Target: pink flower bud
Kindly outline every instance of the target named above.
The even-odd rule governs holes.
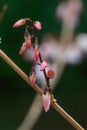
[[[30,74],[30,84],[33,88],[34,87],[36,79],[36,75],[35,72],[32,72],[31,76]]]
[[[31,46],[31,40],[27,40],[25,41],[26,43],[27,48],[30,48]]]
[[[37,61],[39,58],[39,49],[34,49],[34,61]]]
[[[31,37],[28,31],[28,30],[27,26],[25,32],[24,37],[26,44],[27,48],[30,48],[31,46]]]
[[[19,54],[21,55],[25,52],[27,48],[26,43],[23,43],[22,47],[20,49]]]
[[[46,61],[43,61],[40,66],[40,71],[46,70],[45,69],[47,66],[48,65]]]
[[[21,19],[17,21],[13,26],[14,28],[24,25],[26,23],[26,19]]]
[[[34,25],[37,30],[41,30],[42,28],[41,23],[39,21],[35,21]]]
[[[51,69],[49,71],[48,69],[47,77],[52,79],[53,77],[54,79],[55,71]]]
[[[42,95],[42,100],[44,111],[47,112],[50,108],[51,98],[49,93],[47,91],[47,93]]]

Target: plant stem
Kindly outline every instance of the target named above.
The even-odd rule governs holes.
[[[0,57],[15,71],[16,71],[17,74],[23,79],[24,79],[24,81],[30,85],[29,78],[15,63],[0,49]],[[56,102],[52,101],[51,100],[51,105],[59,114],[60,112],[60,115],[64,117],[72,126],[78,130],[85,130],[82,126],[75,121],[71,116],[62,109],[63,108],[59,106]],[[39,94],[42,95],[42,89],[38,88],[40,87],[35,84],[36,85],[32,88]]]
[[[47,78],[46,71],[47,70],[43,70],[44,76],[47,84],[47,88],[48,86],[50,89],[49,78]],[[39,56],[40,62],[43,62],[40,51],[39,53]]]
[[[8,65],[9,63],[9,65],[20,77],[26,81],[26,83],[28,83],[30,85],[29,77],[14,63],[4,52],[0,49],[0,56]],[[41,95],[42,95],[42,91],[36,84],[35,87],[33,87],[34,90]]]
[[[34,25],[32,21],[30,21],[31,25],[31,31],[33,35],[33,38],[35,45],[36,43],[36,47],[38,45],[39,47],[38,40],[38,39],[36,35],[35,36]],[[50,86],[49,79],[46,74],[46,70],[43,70],[43,72],[46,82],[46,86],[50,94],[52,94],[51,87]],[[43,61],[40,51],[39,54],[39,58],[41,64]]]

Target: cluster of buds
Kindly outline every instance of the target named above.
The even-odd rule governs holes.
[[[36,86],[35,85],[36,77],[35,68],[34,70],[34,65],[36,65],[36,64],[40,66],[40,71],[42,71],[44,75],[46,82],[45,88],[44,88],[42,96],[43,107],[46,113],[50,108],[50,104],[53,96],[52,93],[50,85],[50,79],[52,79],[54,77],[55,73],[53,69],[49,69],[47,72],[46,69],[48,65],[48,63],[44,60],[43,59],[41,55],[40,48],[39,49],[38,39],[35,34],[35,29],[37,30],[41,30],[42,28],[41,23],[38,21],[32,22],[32,20],[28,18],[23,18],[25,19],[21,19],[16,22],[13,26],[14,28],[24,25],[26,26],[24,36],[24,41],[20,49],[19,54],[22,55],[26,50],[31,48],[32,46],[34,54],[33,57],[33,63],[34,61],[31,72],[29,76],[29,82],[32,87]],[[29,25],[26,25],[26,23],[29,23]]]

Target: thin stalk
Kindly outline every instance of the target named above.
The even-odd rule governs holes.
[[[50,87],[49,80],[49,78],[47,78],[46,71],[47,70],[43,70],[44,75],[47,85],[47,87]],[[39,53],[39,56],[40,62],[43,62],[41,55],[41,53]]]
[[[25,82],[29,84],[30,85],[29,77],[14,63],[4,52],[0,49],[0,56],[8,65],[9,63],[9,65],[21,78],[25,80]],[[34,90],[41,95],[42,95],[42,91],[35,83],[35,87],[33,87]]]

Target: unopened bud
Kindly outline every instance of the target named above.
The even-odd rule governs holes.
[[[51,70],[48,70],[47,75],[47,77],[51,79],[54,78],[55,72],[53,69],[49,69]]]
[[[26,43],[27,48],[30,48],[31,46],[31,40],[27,40],[25,41]]]
[[[46,92],[46,94],[42,94],[42,100],[44,111],[47,112],[50,108],[51,98],[49,92]]]
[[[17,21],[13,26],[14,28],[24,25],[26,23],[26,19],[21,19]]]
[[[20,49],[19,54],[21,55],[25,52],[27,48],[26,43],[23,43],[22,47]]]
[[[30,84],[33,88],[34,87],[36,79],[36,75],[35,72],[32,72],[30,75]]]
[[[39,58],[39,49],[34,49],[34,61],[37,61]]]
[[[41,23],[39,21],[35,21],[34,25],[37,30],[41,30],[42,28]]]
[[[47,66],[48,65],[46,61],[43,61],[40,66],[40,71],[44,71]]]

